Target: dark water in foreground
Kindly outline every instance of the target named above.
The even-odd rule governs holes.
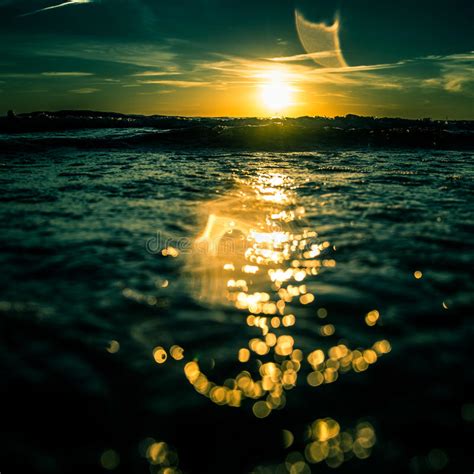
[[[472,360],[467,353],[473,337],[473,160],[469,153],[421,151],[356,151],[296,153],[252,153],[212,150],[68,150],[11,153],[1,158],[0,312],[2,472],[83,472],[162,473],[333,472],[397,473],[470,472],[473,464],[465,443],[472,438],[473,398],[465,386],[472,377]]]

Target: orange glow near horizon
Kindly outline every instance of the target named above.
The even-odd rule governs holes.
[[[311,99],[313,94],[306,82],[306,77],[300,70],[298,66],[287,66],[271,64],[267,62],[252,61],[236,66],[230,71],[228,80],[221,82],[209,83],[201,87],[190,87],[168,90],[166,94],[155,94],[156,100],[147,102],[144,112],[149,114],[160,113],[168,115],[177,115],[219,117],[225,116],[234,117],[296,117],[310,114],[317,115],[327,115],[332,112],[327,106]]]

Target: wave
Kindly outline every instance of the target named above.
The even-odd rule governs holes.
[[[276,119],[191,118],[154,116],[150,117],[115,114],[87,113],[70,115],[58,112],[52,115],[30,115],[0,118],[0,144],[5,151],[32,150],[55,147],[100,148],[116,148],[150,146],[163,146],[232,148],[256,150],[302,150],[323,147],[363,147],[469,149],[474,148],[474,121],[450,121],[413,120],[351,116],[331,118],[311,117]]]

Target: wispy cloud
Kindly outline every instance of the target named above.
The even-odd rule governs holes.
[[[367,65],[352,66],[332,67],[321,67],[313,69],[322,73],[344,73],[357,72],[370,71],[395,68],[404,64],[405,64],[405,61],[399,61],[401,62]],[[279,63],[292,62],[300,62],[310,60],[308,59],[322,58],[329,54],[330,56],[333,52],[320,52],[318,53],[302,54],[290,56],[265,58],[266,60]]]
[[[473,53],[464,53],[445,56],[430,56],[403,60],[393,63],[335,67],[316,67],[312,64],[302,63],[300,59],[309,59],[311,55],[300,55],[287,57],[252,59],[219,54],[215,54],[215,60],[195,62],[196,71],[207,71],[214,82],[229,86],[246,84],[250,86],[258,85],[272,77],[275,73],[280,75],[287,83],[304,88],[314,85],[341,87],[355,87],[359,88],[392,91],[414,91],[424,86],[437,87],[453,93],[468,92],[469,84],[474,84]],[[426,78],[427,71],[433,71],[434,77]]]
[[[33,15],[50,10],[56,9],[68,6],[83,4],[93,3],[95,1],[93,0],[70,0],[65,2],[47,7],[29,12],[19,15],[20,17],[24,17]]]
[[[53,77],[81,77],[92,76],[95,74],[88,72],[78,72],[74,71],[68,72],[54,71],[50,71],[52,72],[45,72],[41,73],[42,76]]]
[[[213,85],[213,82],[200,81],[168,80],[144,80],[142,81],[138,81],[142,84],[147,84],[164,85],[184,88],[209,86]]]
[[[94,73],[86,72],[80,72],[74,71],[70,72],[64,71],[46,71],[48,72],[34,73],[26,73],[14,72],[0,73],[0,77],[6,78],[19,79],[35,79],[54,78],[77,77],[87,77],[94,76]]]
[[[455,75],[446,75],[445,78],[444,89],[450,92],[461,92],[463,89],[465,84],[473,81],[472,76],[469,78],[462,75],[459,76]]]
[[[446,60],[446,56],[441,62],[442,77],[444,81],[443,88],[449,92],[466,92],[468,88],[471,95],[474,95],[473,87],[474,85],[474,52],[469,52],[471,53],[460,55],[453,55]]]
[[[319,51],[321,52],[306,53],[289,56],[280,57],[266,58],[269,60],[277,62],[298,62],[317,59],[330,57],[334,55],[335,51]]]
[[[159,46],[154,43],[131,43],[119,42],[75,41],[71,41],[66,43],[61,44],[50,42],[38,48],[36,54],[41,56],[71,58],[93,61],[98,61],[131,65],[147,68],[155,68],[161,70],[173,70],[176,66],[175,62],[177,57],[175,53],[171,51],[167,45]]]
[[[239,84],[256,85],[271,79],[276,74],[280,75],[284,81],[295,86],[317,84],[321,85],[358,86],[385,89],[400,89],[401,85],[391,81],[383,76],[379,76],[371,72],[383,69],[397,68],[398,64],[390,64],[367,66],[324,68],[300,64],[276,64],[268,59],[251,60],[239,57],[216,55],[221,59],[217,61],[207,61],[196,62],[197,70],[208,70],[213,74],[215,81],[220,80],[228,85]]]
[[[69,92],[77,94],[90,94],[101,91],[99,90],[101,89],[93,88],[81,88],[77,89],[74,89],[69,91]]]
[[[179,75],[183,74],[181,72],[173,71],[144,71],[142,72],[133,74],[132,76],[137,77],[151,77],[168,76],[172,76]]]
[[[422,83],[425,87],[438,88],[453,93],[464,93],[470,96],[474,96],[474,52],[456,54],[445,56],[429,56],[424,59],[438,66],[440,71],[439,76],[426,79]]]
[[[177,91],[170,89],[160,89],[162,90],[158,90],[143,92],[138,92],[138,95],[145,95],[143,96],[150,95],[162,95],[171,94]]]

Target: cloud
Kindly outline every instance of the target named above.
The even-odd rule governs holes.
[[[305,61],[310,59],[313,60],[323,58],[331,57],[334,53],[334,51],[322,51],[318,52],[308,53],[294,55],[290,56],[279,57],[267,58],[268,60],[278,62],[298,62]]]
[[[344,73],[379,70],[395,68],[404,64],[405,64],[404,60],[396,63],[392,63],[368,65],[331,67],[322,67],[315,69],[323,73]],[[264,58],[269,61],[283,63],[288,62],[299,62],[306,61],[310,59],[323,58],[333,54],[331,52],[321,52],[317,53],[313,53],[294,55],[292,56]]]
[[[474,95],[474,52],[463,53],[444,56],[429,56],[423,59],[430,62],[439,68],[439,73],[438,77],[431,77],[423,81],[424,86],[434,88],[438,88],[451,93],[464,93],[470,96]]]
[[[95,1],[93,0],[70,0],[65,2],[47,7],[19,15],[20,17],[24,17],[33,15],[46,11],[60,8],[68,6],[83,4],[93,3]]]
[[[133,74],[132,76],[139,77],[147,77],[164,76],[168,76],[181,75],[181,72],[173,71],[144,71],[142,72]]]
[[[443,84],[444,89],[449,92],[458,93],[467,91],[471,94],[473,94],[474,78],[474,54],[472,51],[471,53],[462,55],[454,55],[441,59],[441,65]]]
[[[300,64],[276,64],[272,61],[267,59],[252,60],[239,57],[216,55],[220,60],[216,61],[201,61],[196,63],[196,69],[204,71],[208,71],[212,74],[214,82],[221,81],[228,85],[246,85],[253,86],[272,79],[276,73],[286,82],[294,86],[303,85],[320,84],[346,86],[362,86],[381,89],[399,89],[403,87],[395,81],[383,76],[377,75],[371,71],[375,72],[382,69],[389,69],[397,67],[398,63],[393,65],[389,64],[384,65],[326,68],[317,67]]]
[[[143,96],[150,95],[160,95],[171,94],[177,91],[170,89],[163,89],[161,90],[157,90],[145,92],[138,92],[138,95],[145,95]]]
[[[196,71],[209,74],[205,79],[228,86],[239,85],[254,86],[271,79],[272,75],[278,74],[289,84],[302,87],[314,85],[329,86],[347,89],[349,87],[387,91],[414,92],[422,88],[440,88],[448,92],[470,94],[470,87],[474,81],[473,53],[463,53],[444,56],[429,56],[403,60],[393,63],[338,67],[318,67],[300,62],[299,59],[309,59],[309,55],[300,55],[288,57],[251,59],[215,53],[213,60],[195,62]],[[428,70],[433,75],[426,77]]]
[[[466,78],[462,77],[451,77],[445,82],[444,86],[445,90],[452,92],[461,92],[463,88],[464,83],[469,81]]]
[[[48,72],[34,73],[20,73],[14,72],[0,73],[0,77],[6,78],[19,79],[36,79],[53,78],[76,77],[87,77],[94,76],[94,73],[86,72],[80,72],[72,71],[74,72],[52,71],[46,71]]]
[[[50,72],[42,72],[41,74],[42,76],[53,77],[81,77],[92,76],[95,74],[88,72],[59,72],[54,71]]]
[[[212,82],[198,81],[164,80],[144,80],[142,81],[138,81],[142,84],[147,84],[164,85],[178,87],[183,88],[200,87],[210,86],[214,84]]]
[[[69,91],[69,92],[77,94],[90,94],[101,91],[99,90],[101,89],[93,88],[81,88],[77,89],[74,89]]]
[[[92,61],[100,61],[104,62],[125,64],[148,68],[155,68],[167,70],[173,70],[176,66],[175,62],[177,55],[169,49],[167,45],[160,46],[155,43],[134,43],[83,41],[71,41],[67,43],[58,44],[57,42],[50,42],[36,49],[36,54],[42,56],[68,58],[73,58]]]

